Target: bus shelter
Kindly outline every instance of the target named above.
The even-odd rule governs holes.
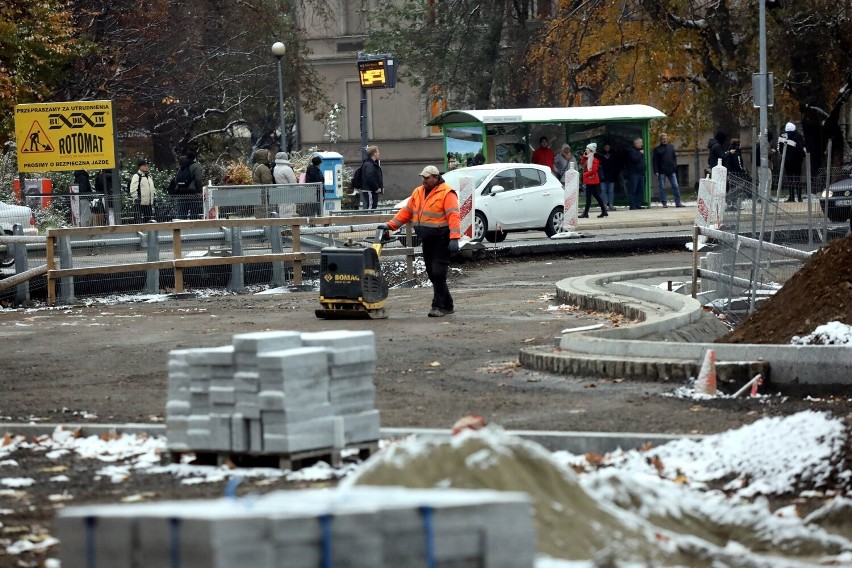
[[[473,110],[453,110],[444,112],[431,120],[428,125],[441,127],[443,132],[445,167],[452,168],[451,159],[460,167],[477,163],[504,163],[509,162],[528,163],[542,136],[546,136],[554,153],[558,154],[565,142],[569,144],[578,162],[587,144],[597,142],[599,152],[605,143],[609,143],[620,166],[621,173],[616,186],[616,202],[623,205],[627,203],[624,169],[628,152],[637,137],[644,140],[646,171],[643,204],[649,205],[652,171],[650,162],[652,147],[649,139],[650,121],[666,116],[653,106],[637,105],[623,105],[582,107]]]

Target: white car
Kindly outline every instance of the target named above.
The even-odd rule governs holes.
[[[0,201],[0,231],[6,234],[12,234],[12,229],[15,224],[19,224],[22,226],[24,233],[30,233],[34,232],[34,218],[32,209],[26,206],[16,205]]]
[[[7,234],[11,236],[14,224],[19,224],[23,227],[24,234],[31,234],[35,233],[33,212],[29,207],[10,204],[0,201],[0,234]],[[8,246],[5,250],[0,250],[0,266],[7,267],[14,264],[14,259]]]
[[[561,231],[563,226],[565,193],[562,185],[548,167],[533,164],[499,163],[460,168],[443,174],[444,181],[459,192],[463,177],[472,178],[474,187],[473,198],[474,217],[473,222],[473,241],[478,242],[484,238],[490,242],[503,242],[508,232],[532,230],[542,230],[549,237]],[[397,208],[403,207],[408,201],[398,203]]]

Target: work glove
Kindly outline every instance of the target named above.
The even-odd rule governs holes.
[[[386,223],[384,223],[377,226],[377,229],[386,231],[390,231],[391,229],[391,227]]]
[[[448,247],[448,251],[452,254],[457,254],[459,251],[459,244],[458,239],[450,239]]]

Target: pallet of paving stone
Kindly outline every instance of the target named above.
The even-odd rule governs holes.
[[[357,443],[347,444],[344,450],[353,450],[357,451],[357,456],[361,461],[368,459],[379,451],[379,443],[378,439],[373,441],[369,441]]]
[[[184,461],[185,456],[193,456],[189,462],[193,465],[224,466],[239,468],[267,467],[293,471],[313,465],[321,461],[327,463],[333,467],[338,467],[342,464],[341,450],[337,448],[325,448],[288,453],[229,452],[213,451],[173,451],[169,452],[171,463],[180,463]]]

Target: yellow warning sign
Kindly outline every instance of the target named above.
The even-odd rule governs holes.
[[[80,101],[78,102],[24,104],[15,106],[15,126],[18,151],[18,169],[22,172],[42,172],[84,169],[107,169],[116,167],[112,109],[112,101]]]

